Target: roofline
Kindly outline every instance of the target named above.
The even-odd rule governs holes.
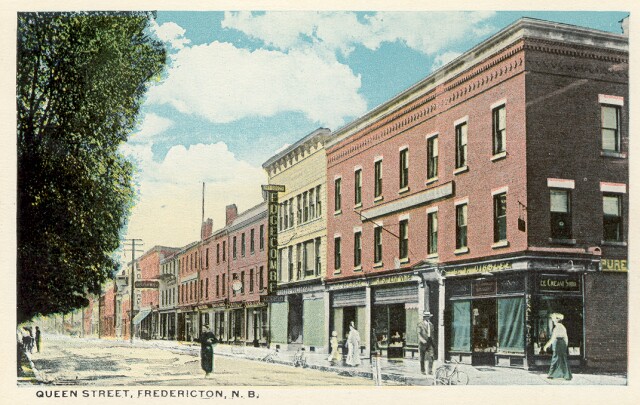
[[[283,150],[277,153],[270,158],[262,164],[263,169],[267,170],[267,168],[274,164],[279,160],[299,147],[317,138],[324,138],[321,140],[325,141],[328,140],[331,135],[331,130],[327,128],[320,127]]]
[[[415,84],[351,122],[333,132],[333,136],[325,145],[326,150],[330,149],[345,139],[366,127],[373,121],[379,120],[385,117],[426,94],[430,91],[435,90],[438,85],[451,79],[493,54],[524,38],[533,38],[559,41],[562,34],[562,42],[592,46],[598,46],[613,50],[628,52],[628,37],[622,34],[618,34],[567,24],[525,17],[504,28],[489,38],[481,42]]]

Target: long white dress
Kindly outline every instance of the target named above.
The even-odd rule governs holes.
[[[353,366],[357,366],[361,364],[360,355],[360,337],[359,333],[355,328],[350,326],[350,330],[347,341],[348,343],[348,353],[346,361],[348,365]]]

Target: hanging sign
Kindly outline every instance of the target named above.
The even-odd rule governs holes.
[[[267,235],[268,247],[267,251],[268,259],[267,271],[268,270],[267,294],[273,294],[277,291],[278,271],[278,267],[277,263],[278,255],[278,215],[279,211],[278,200],[278,192],[285,192],[285,185],[263,185],[262,189],[265,194],[267,200],[268,218],[268,224]]]

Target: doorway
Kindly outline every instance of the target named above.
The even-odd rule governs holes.
[[[288,320],[288,343],[297,343],[302,344],[303,334],[302,326],[303,316],[303,305],[302,294],[292,294],[288,296],[289,305]]]
[[[477,299],[472,302],[472,351],[473,353],[472,364],[477,365],[495,365],[495,354],[497,350],[497,307],[495,299]]]

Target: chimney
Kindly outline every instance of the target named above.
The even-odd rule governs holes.
[[[230,225],[235,219],[237,216],[237,207],[235,204],[231,204],[226,206],[226,226]]]
[[[212,235],[213,227],[213,221],[210,217],[204,222],[202,223],[201,230],[201,239],[205,239],[211,236]]]

